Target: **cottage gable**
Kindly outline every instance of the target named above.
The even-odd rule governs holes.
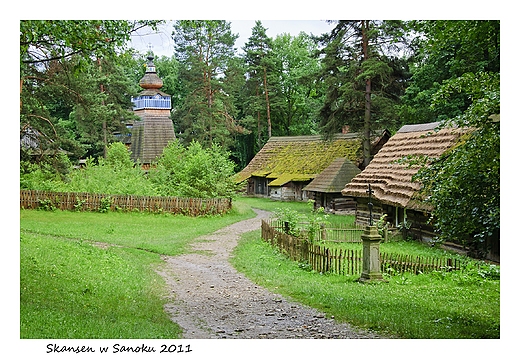
[[[357,168],[362,162],[362,143],[361,136],[355,132],[345,134],[337,134],[332,140],[326,141],[320,136],[298,136],[272,137],[249,163],[237,176],[237,182],[248,181],[247,194],[267,195],[277,199],[305,200],[306,195],[303,191],[303,187],[325,170],[336,158],[347,159]],[[381,144],[387,141],[389,136],[388,131],[384,130],[379,136],[374,138],[373,144],[374,148],[380,148]],[[343,188],[344,182],[337,193]]]
[[[361,171],[356,165],[346,158],[337,158],[322,172],[303,189],[309,191],[325,193],[337,193],[341,192],[345,185],[351,181],[353,177],[360,173]]]

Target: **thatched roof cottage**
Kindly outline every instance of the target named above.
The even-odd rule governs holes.
[[[265,145],[242,171],[238,173],[237,182],[247,181],[247,194],[252,195],[267,196],[274,199],[287,200],[307,200],[307,195],[303,188],[332,163],[337,158],[348,159],[358,167],[361,163],[361,138],[357,133],[337,134],[331,141],[325,141],[319,136],[297,136],[271,137]],[[373,141],[373,148],[379,148],[389,137],[389,133],[385,129]]]
[[[438,157],[455,145],[460,137],[465,131],[458,128],[447,128],[438,130],[439,122],[433,123],[403,126],[382,148],[374,157],[368,166],[348,183],[342,191],[343,196],[355,197],[357,206],[356,213],[356,222],[360,224],[367,224],[369,219],[367,184],[370,184],[373,191],[372,197],[374,220],[386,213],[388,223],[396,226],[404,222],[411,226],[410,233],[415,237],[424,240],[431,239],[434,235],[433,227],[427,222],[432,208],[418,198],[420,183],[412,181],[412,176],[416,174],[420,167],[409,165],[400,161],[407,156],[421,156]]]

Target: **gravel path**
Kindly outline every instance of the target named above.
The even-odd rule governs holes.
[[[273,339],[314,338],[380,338],[373,333],[360,331],[346,324],[338,323],[312,308],[288,300],[257,285],[235,270],[227,260],[242,233],[260,228],[261,220],[269,217],[269,211],[255,210],[258,217],[230,225],[209,235],[198,238],[193,245],[194,253],[177,256],[162,256],[167,265],[159,273],[166,279],[170,294],[169,301],[165,307],[166,311],[171,315],[171,319],[183,328],[183,338],[196,339],[227,338],[256,339],[265,338]]]

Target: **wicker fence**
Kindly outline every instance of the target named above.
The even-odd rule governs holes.
[[[262,221],[262,239],[270,244],[279,248],[281,252],[286,254],[290,259],[308,264],[314,270],[322,273],[326,272],[343,275],[360,275],[362,272],[362,262],[363,260],[362,249],[357,250],[339,249],[330,249],[324,246],[312,243],[304,239],[291,236],[279,231],[273,227],[266,221]],[[394,273],[411,272],[416,274],[421,273],[425,273],[433,271],[456,270],[460,270],[460,263],[457,259],[445,258],[429,258],[416,256],[381,253],[380,257],[381,265],[381,272],[390,274]]]
[[[133,211],[165,212],[192,216],[196,216],[212,214],[219,214],[228,212],[232,206],[232,200],[228,198],[205,199],[151,196],[121,195],[115,195],[84,193],[58,192],[27,190],[20,190],[20,208],[31,209],[43,208],[52,209],[84,211],[95,211],[110,210]]]

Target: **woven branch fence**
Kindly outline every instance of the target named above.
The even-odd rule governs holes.
[[[289,235],[279,231],[263,219],[261,228],[263,240],[278,248],[281,252],[287,255],[291,260],[306,263],[314,270],[321,273],[331,273],[343,275],[360,275],[362,272],[362,266],[363,258],[362,249],[357,250],[341,249],[330,249],[324,246],[312,243],[307,240]],[[433,271],[460,270],[460,261],[456,259],[446,258],[434,258],[384,253],[380,253],[381,271],[383,273],[395,274],[405,272],[411,272],[416,274],[429,272]]]
[[[163,212],[193,216],[220,214],[228,212],[232,207],[232,199],[226,198],[207,199],[151,196],[121,195],[94,194],[90,193],[68,192],[59,192],[28,190],[20,190],[20,208],[29,209],[36,209],[41,208],[80,211],[98,211],[109,210]]]

